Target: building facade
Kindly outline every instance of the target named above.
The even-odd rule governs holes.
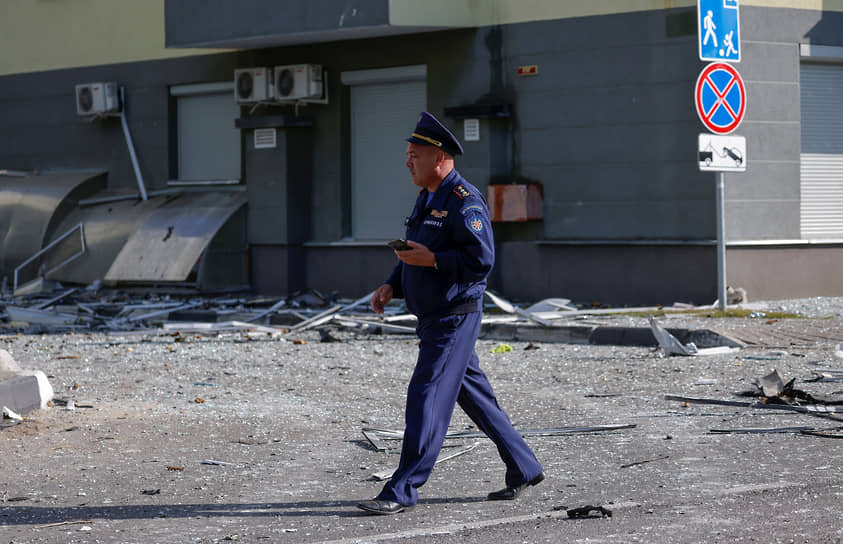
[[[282,295],[307,287],[357,298],[381,284],[396,260],[384,242],[400,235],[416,194],[404,166],[405,141],[421,110],[436,114],[464,143],[456,168],[478,188],[517,185],[540,195],[538,211],[494,223],[498,259],[489,286],[513,300],[533,300],[554,296],[613,305],[712,303],[717,297],[715,175],[698,169],[698,136],[705,131],[694,108],[694,86],[704,64],[698,57],[696,2],[452,0],[191,1],[75,0],[44,3],[12,0],[1,6],[0,44],[5,52],[0,69],[0,184],[19,197],[7,206],[28,206],[39,182],[58,195],[36,238],[42,248],[81,223],[88,238],[86,255],[49,274],[63,282],[196,283],[211,290],[247,286],[256,293]],[[727,284],[745,289],[752,300],[843,294],[843,71],[843,0],[746,0],[740,5],[741,72],[746,88],[747,113],[736,133],[746,137],[746,172],[725,174]],[[121,113],[80,116],[78,84],[115,81],[123,93]],[[7,254],[0,258],[1,274],[11,275],[35,242],[13,242],[21,224],[0,219]]]

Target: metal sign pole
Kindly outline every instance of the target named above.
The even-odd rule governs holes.
[[[718,293],[719,309],[725,312],[727,304],[726,269],[725,226],[724,193],[724,172],[717,172],[716,183],[716,210],[717,232],[717,250],[718,272]]]

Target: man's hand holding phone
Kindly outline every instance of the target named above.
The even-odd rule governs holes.
[[[406,240],[400,239],[396,239],[386,243],[389,247],[397,251],[405,251],[413,249],[413,246],[409,245]]]
[[[415,266],[432,267],[436,266],[435,256],[425,245],[412,241],[407,241],[399,239],[389,242],[387,245],[394,249],[397,257],[404,263]]]

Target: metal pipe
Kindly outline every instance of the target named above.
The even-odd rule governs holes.
[[[130,133],[126,116],[126,110],[125,87],[121,86],[120,89],[120,96],[122,107],[119,115],[121,120],[123,131],[127,144],[140,192],[142,200],[147,201],[148,197],[135,151],[132,138]]]
[[[62,262],[48,271],[44,272],[43,277],[45,277],[51,273],[56,271],[73,260],[85,253],[87,249],[84,234],[84,223],[80,223],[69,230],[27,259],[14,269],[14,281],[13,288],[17,292],[19,280],[19,272],[29,264],[59,244],[74,233],[78,229],[80,233],[80,240],[81,250],[72,255]]]

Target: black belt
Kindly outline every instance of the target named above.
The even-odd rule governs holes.
[[[447,312],[448,315],[454,315],[471,313],[479,311],[479,302],[476,298],[475,300],[469,301],[450,308]]]

